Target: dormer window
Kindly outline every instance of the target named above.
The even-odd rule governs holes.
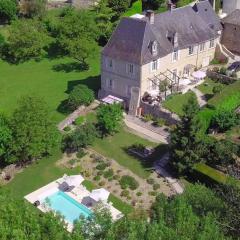
[[[157,55],[157,51],[158,51],[157,47],[157,43],[155,40],[152,44],[151,49],[152,47],[151,51],[152,49],[152,55]]]

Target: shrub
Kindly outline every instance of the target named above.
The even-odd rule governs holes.
[[[100,181],[99,184],[99,186],[104,186],[105,185],[105,181]]]
[[[223,89],[223,86],[221,85],[217,85],[213,87],[213,90],[212,90],[214,94],[220,93]]]
[[[129,195],[129,191],[128,190],[124,190],[121,192],[121,196],[124,197],[128,197]]]
[[[165,125],[166,123],[165,119],[161,118],[158,118],[154,120],[153,125],[156,126],[161,127]]]
[[[127,175],[123,175],[125,176],[122,176],[120,180],[120,184],[122,188],[124,187],[128,187],[132,190],[134,190],[138,188],[139,184],[133,177]]]
[[[76,157],[80,159],[86,155],[85,151],[82,149],[81,149],[77,152]]]
[[[155,182],[153,178],[148,178],[147,181],[147,183],[152,185],[153,183],[154,185],[154,181]]]
[[[66,132],[67,132],[71,131],[71,127],[70,126],[66,126],[66,128],[65,126],[63,130]]]
[[[78,126],[83,124],[85,121],[85,117],[83,116],[79,116],[76,120],[75,118],[74,124]]]
[[[120,176],[118,175],[114,175],[113,178],[115,180],[119,180],[120,178]]]
[[[70,161],[69,159],[69,164],[72,165],[73,165],[78,161],[75,159],[71,159]]]
[[[226,75],[227,69],[225,67],[221,67],[219,71],[220,73],[221,74]]]
[[[105,171],[103,175],[104,175],[105,178],[109,178],[113,177],[113,175],[114,173],[112,169],[108,169],[110,170]]]
[[[85,85],[81,84],[75,86],[69,95],[68,101],[68,105],[71,110],[75,110],[76,109],[81,105],[85,105],[87,106],[93,102],[94,98],[94,92]]]
[[[153,116],[150,114],[146,114],[145,116],[144,114],[143,120],[146,122],[148,122],[153,120]]]
[[[217,128],[222,132],[228,130],[232,127],[237,124],[238,120],[237,114],[233,111],[229,111],[224,109],[219,109],[213,117],[212,121],[211,123],[212,127],[216,127]]]
[[[98,175],[94,177],[95,182],[96,181],[98,181],[102,178]]]
[[[97,172],[98,177],[99,176],[102,176],[104,172],[101,170]]]
[[[155,183],[154,185],[153,183],[153,190],[156,190],[160,188],[160,184]]]
[[[154,191],[151,191],[147,193],[152,196],[156,196],[158,194]]]
[[[105,170],[107,168],[107,164],[104,162],[100,163],[96,166],[97,171],[98,170]]]
[[[142,194],[142,192],[137,192],[136,194],[137,196],[141,196]]]

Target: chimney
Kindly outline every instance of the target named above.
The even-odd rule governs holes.
[[[147,10],[146,12],[146,16],[149,20],[150,24],[154,24],[154,11],[150,10]]]

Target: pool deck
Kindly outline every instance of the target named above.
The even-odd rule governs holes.
[[[46,198],[51,195],[57,192],[58,191],[60,191],[59,186],[59,182],[61,182],[63,178],[60,178],[44,186],[29,194],[24,197],[26,200],[32,204],[34,204],[34,202],[39,201],[40,205],[36,207],[41,211],[45,213],[51,211],[51,209],[44,203]],[[79,203],[82,204],[82,198],[87,197],[91,194],[90,193],[81,183],[79,186],[75,187],[70,191],[64,191],[65,195],[66,194],[75,200]],[[111,202],[104,202],[105,207],[108,208],[112,216],[113,221],[115,221],[119,219],[123,216],[121,212],[115,208],[113,207]],[[74,226],[70,223],[66,221],[65,221],[67,226],[66,226],[68,231],[70,232],[72,231]]]

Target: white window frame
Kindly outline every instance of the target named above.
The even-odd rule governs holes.
[[[136,74],[135,73],[135,68],[134,64],[130,63],[127,63],[127,74],[132,75]]]
[[[173,50],[172,57],[172,62],[175,62],[179,60],[179,52],[178,48],[176,48]]]
[[[215,47],[215,39],[210,39],[209,43],[209,47],[210,49]]]
[[[157,71],[158,67],[158,60],[153,60],[151,63],[151,70],[152,72]]]
[[[188,47],[188,55],[190,56],[194,54],[194,45],[192,45]]]
[[[201,43],[199,47],[199,51],[202,52],[205,50],[205,42],[203,43]]]
[[[107,87],[109,90],[113,90],[114,86],[114,80],[112,79],[107,79]]]
[[[177,69],[173,69],[175,70],[172,70],[172,80],[176,82],[177,78]]]

